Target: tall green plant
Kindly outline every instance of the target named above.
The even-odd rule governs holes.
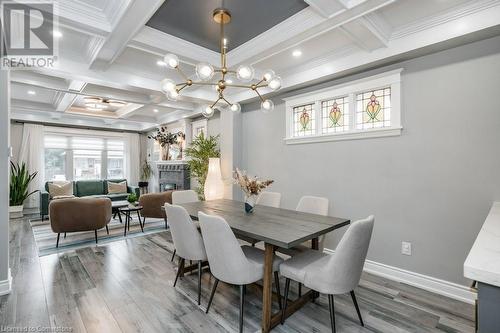
[[[204,200],[204,184],[207,176],[208,170],[209,158],[220,157],[220,151],[218,147],[218,140],[219,136],[208,136],[206,139],[203,132],[194,139],[189,147],[185,151],[190,169],[191,177],[197,179],[199,185],[196,190],[201,200]]]
[[[33,191],[30,193],[28,193],[28,189],[29,185],[37,175],[37,172],[30,174],[26,167],[24,161],[19,167],[19,163],[14,164],[11,160],[10,192],[10,206],[18,206],[22,205],[27,198],[34,193],[38,192],[38,190]]]

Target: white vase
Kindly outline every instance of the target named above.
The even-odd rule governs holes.
[[[19,205],[17,206],[9,206],[9,214],[10,218],[19,218],[23,217],[23,205]]]
[[[255,195],[251,195],[247,196],[246,194],[244,205],[246,214],[247,213],[253,213],[255,205],[256,205],[257,197],[259,196]]]

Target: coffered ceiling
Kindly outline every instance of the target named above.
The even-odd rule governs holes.
[[[179,55],[182,69],[190,76],[194,76],[194,64],[207,61],[217,65],[220,57],[216,45],[219,30],[210,28],[212,10],[221,5],[220,0],[88,0],[70,1],[60,0],[59,7],[59,60],[54,68],[17,71],[12,71],[12,119],[60,123],[81,124],[89,127],[120,128],[143,132],[160,124],[200,115],[201,105],[213,100],[217,93],[211,88],[185,89],[179,102],[171,102],[161,93],[159,81],[167,76],[180,81],[176,73],[158,63],[167,52]],[[284,91],[341,76],[351,72],[431,52],[498,34],[500,22],[500,0],[251,0],[225,0],[225,5],[233,12],[233,19],[228,28],[229,50],[228,65],[250,64],[261,70],[272,68],[282,76]],[[81,100],[85,95],[124,101],[128,106],[110,112],[88,112],[82,108]],[[239,90],[227,95],[232,101],[247,102],[255,98],[253,93]]]

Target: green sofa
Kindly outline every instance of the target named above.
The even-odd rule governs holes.
[[[73,181],[73,193],[75,197],[102,197],[109,198],[114,201],[126,200],[130,193],[135,193],[139,198],[140,194],[140,189],[136,186],[127,186],[127,193],[113,194],[108,194],[107,182],[114,182],[118,183],[127,180],[123,179],[114,179],[110,180],[89,180]],[[40,197],[40,214],[43,220],[46,215],[47,217],[49,210],[50,196],[48,192],[48,182],[46,182],[44,188],[41,192]]]

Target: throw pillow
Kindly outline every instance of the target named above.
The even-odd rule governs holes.
[[[108,190],[108,194],[118,194],[127,193],[127,182],[125,181],[123,181],[119,183],[111,182],[108,181],[107,184]]]
[[[73,196],[73,186],[72,182],[68,181],[57,181],[59,182],[54,182],[48,183],[48,191],[51,198],[62,196]]]

